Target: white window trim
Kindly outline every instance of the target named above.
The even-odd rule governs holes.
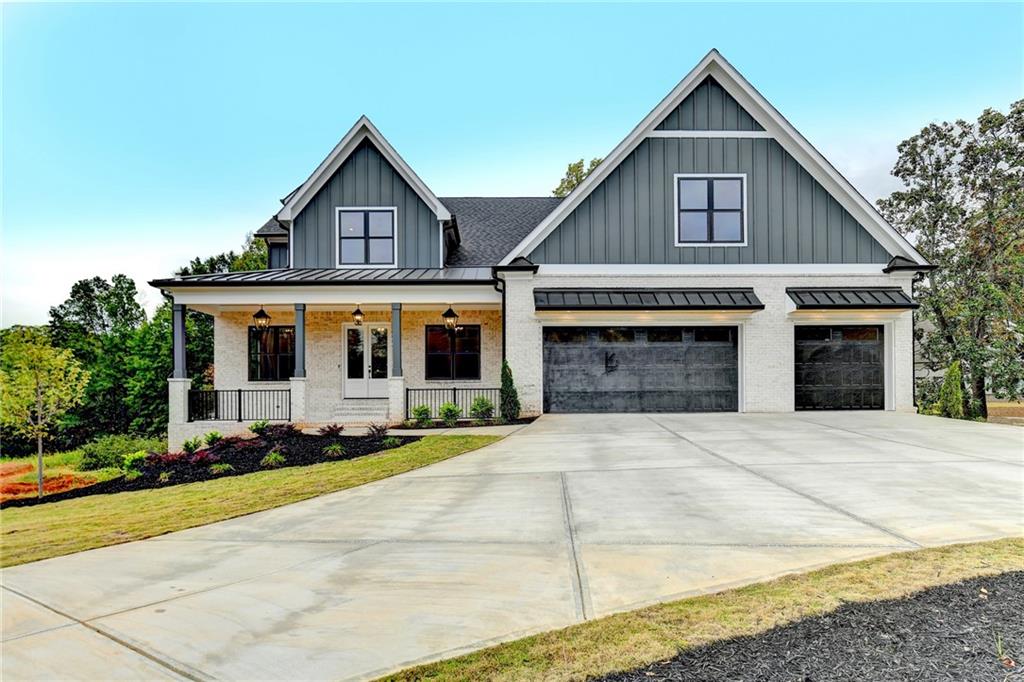
[[[334,242],[335,258],[335,268],[342,269],[360,270],[367,269],[398,269],[398,226],[397,207],[393,206],[335,206],[335,238]],[[345,212],[364,212],[366,211],[388,211],[392,213],[393,229],[393,255],[391,263],[385,264],[362,264],[340,263],[340,213]]]
[[[674,245],[678,247],[693,247],[697,248],[714,247],[723,248],[748,246],[747,193],[747,174],[743,173],[675,173],[673,177],[673,207],[675,212],[674,225]],[[679,189],[680,179],[696,179],[741,179],[742,210],[742,242],[685,242],[680,240],[680,232],[679,217],[681,208],[679,204]],[[714,207],[708,206],[709,215],[714,212]]]

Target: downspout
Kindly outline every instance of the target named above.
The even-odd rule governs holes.
[[[912,309],[912,374],[913,406],[919,409],[917,389],[917,366],[918,364],[916,352],[916,309]],[[914,286],[925,278],[926,272],[922,271],[918,271],[914,275],[911,281],[911,299],[916,301]]]
[[[493,285],[495,290],[501,293],[501,316],[502,328],[501,332],[502,350],[501,356],[503,364],[506,360],[506,296],[504,280],[498,277],[496,269],[492,269],[492,275],[494,279]]]

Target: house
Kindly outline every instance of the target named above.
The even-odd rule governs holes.
[[[269,243],[269,270],[188,276],[150,282],[174,298],[174,372],[169,381],[171,446],[191,435],[263,418],[315,422],[400,421],[415,405],[455,402],[465,410],[477,395],[496,399],[503,357],[513,370],[524,413],[627,411],[723,411],[762,412],[829,409],[911,409],[913,400],[912,278],[930,265],[717,51],[712,51],[631,131],[582,184],[566,197],[437,197],[369,120],[363,116],[257,234]],[[215,316],[215,391],[194,391],[185,372],[184,313],[187,307]]]

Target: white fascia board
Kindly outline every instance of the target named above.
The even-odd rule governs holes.
[[[312,305],[388,304],[392,303],[464,305],[490,303],[501,303],[501,294],[490,285],[440,285],[408,285],[330,286],[291,286],[227,287],[168,287],[164,289],[174,297],[174,302],[190,306],[263,305],[293,305],[297,303]]]
[[[309,177],[303,185],[290,196],[276,216],[280,221],[290,223],[309,202],[358,146],[363,140],[368,138],[420,197],[435,213],[439,220],[451,220],[451,214],[447,209],[383,136],[368,118],[364,115],[355,124]]]
[[[629,134],[580,185],[575,188],[554,210],[501,261],[502,266],[520,255],[526,257],[645,139],[673,108],[679,105],[709,74],[789,153],[874,237],[894,255],[902,255],[919,264],[928,263],[921,254],[881,216],[861,194],[744,78],[716,50],[712,50],[680,82]]]

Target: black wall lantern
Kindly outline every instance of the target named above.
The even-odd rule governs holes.
[[[353,311],[352,315],[355,325],[359,326],[363,325],[364,315],[358,305],[354,311]]]
[[[268,328],[272,317],[264,310],[262,304],[260,310],[253,315],[253,322],[256,328],[262,330]]]
[[[450,306],[442,315],[446,329],[452,331],[456,330],[459,316]]]

